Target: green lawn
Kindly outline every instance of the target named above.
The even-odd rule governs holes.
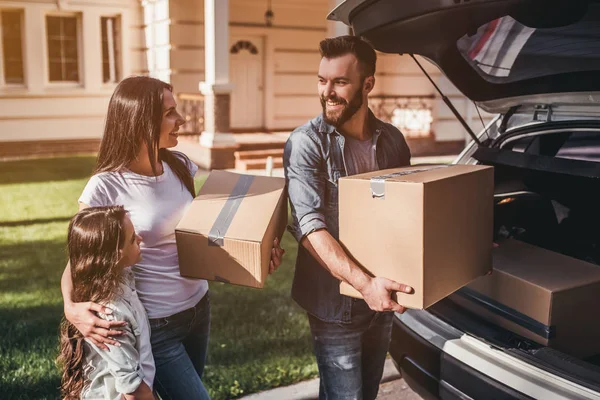
[[[66,231],[69,219],[77,211],[77,200],[94,165],[93,157],[72,157],[52,159],[0,162],[0,282],[0,399],[58,399],[59,375],[54,363],[57,350],[58,325],[62,314],[62,303],[59,282],[66,260]],[[274,387],[291,384],[317,375],[317,368],[312,355],[312,346],[306,316],[293,302],[289,295],[297,244],[287,232],[282,245],[287,251],[283,265],[267,282],[266,288],[261,290],[211,283],[212,323],[209,357],[204,380],[214,400],[233,398]]]

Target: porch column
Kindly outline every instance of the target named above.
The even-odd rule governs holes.
[[[327,21],[327,37],[335,37],[349,35],[350,33],[350,28],[344,24],[340,22],[331,21]],[[340,4],[345,0],[329,0],[329,11],[333,10],[336,6]]]
[[[205,29],[205,81],[200,83],[199,88],[204,97],[204,129],[200,138],[200,144],[207,147],[215,147],[230,146],[235,144],[233,136],[230,132],[230,95],[233,88],[229,81],[229,0],[205,0],[205,17],[204,21]]]

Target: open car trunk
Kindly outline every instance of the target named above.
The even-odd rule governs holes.
[[[341,21],[352,27],[354,33],[369,40],[377,50],[386,53],[413,54],[423,56],[437,66],[463,94],[489,112],[506,112],[511,106],[537,103],[540,95],[553,97],[553,103],[594,103],[594,99],[573,96],[578,93],[600,91],[600,3],[592,0],[454,0],[347,0],[329,14],[330,19]]]
[[[582,132],[563,131],[526,137],[512,141],[501,148],[479,148],[473,156],[481,163],[495,166],[495,205],[494,237],[496,242],[512,238],[600,266],[600,157],[600,132],[591,130]]]
[[[600,272],[600,177],[600,124],[586,121],[587,130],[549,129],[552,133],[545,134],[529,133],[530,127],[503,138],[504,142],[497,142],[495,148],[479,148],[473,157],[480,163],[495,166],[495,203],[494,234],[495,242],[501,246],[508,241],[516,240],[598,266]],[[466,287],[428,310],[434,314],[459,329],[545,369],[600,392],[600,354],[593,354],[579,358],[568,355],[518,334],[517,330],[490,324],[490,319],[463,305],[465,300],[476,302],[481,301]],[[595,311],[597,304],[590,304],[584,309],[571,310],[580,319],[596,320]],[[519,313],[506,307],[502,312],[511,314],[517,319]],[[571,271],[565,267],[564,272],[565,280],[570,277]],[[515,293],[516,298],[523,294]]]
[[[489,112],[508,114],[541,105],[577,107],[572,115],[582,117],[580,106],[597,106],[600,81],[600,2],[592,0],[488,0],[455,1],[439,0],[347,0],[330,13],[329,18],[351,26],[354,33],[369,40],[377,50],[387,53],[420,55],[435,64],[464,95]],[[495,166],[495,241],[501,245],[506,240],[516,240],[600,267],[600,123],[591,121],[578,123],[569,117],[564,125],[555,122],[537,123],[504,134],[506,119],[499,139],[486,141],[484,147],[479,147],[473,157],[480,163]],[[460,330],[541,368],[600,393],[600,355],[573,357],[499,326],[459,305],[453,295],[428,308],[429,312]],[[581,318],[596,319],[594,303],[584,310],[577,310]],[[548,112],[546,121],[553,121]],[[571,272],[565,267],[565,277]]]

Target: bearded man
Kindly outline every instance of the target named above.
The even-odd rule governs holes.
[[[393,300],[391,294],[396,291],[411,293],[412,288],[397,282],[368,275],[350,258],[339,244],[338,201],[338,181],[340,177],[373,171],[410,165],[410,151],[402,134],[397,128],[376,118],[368,107],[368,96],[375,84],[376,53],[370,44],[358,37],[343,36],[324,40],[320,44],[321,58],[318,75],[318,92],[323,110],[322,114],[292,132],[285,146],[284,165],[293,220],[289,229],[299,243],[292,293],[293,299],[307,312],[320,376],[320,399],[361,399],[370,400],[376,398],[390,340],[393,312],[403,312],[404,308]],[[340,281],[347,282],[359,291],[365,300],[340,295]]]

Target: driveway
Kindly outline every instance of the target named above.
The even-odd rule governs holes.
[[[293,385],[274,389],[246,396],[241,398],[243,400],[279,400],[283,399],[290,400],[318,400],[319,380],[314,378],[313,380],[303,382]],[[391,359],[387,358],[385,365],[382,381],[377,399],[380,400],[419,400],[423,399],[410,389],[405,382],[400,376]]]

